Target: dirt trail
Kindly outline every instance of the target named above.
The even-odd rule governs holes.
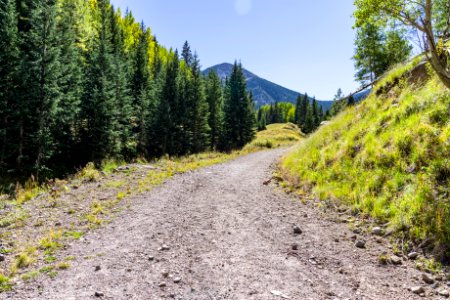
[[[282,299],[287,296],[291,299],[416,299],[406,288],[420,284],[413,278],[420,274],[405,262],[400,266],[381,266],[377,260],[381,252],[387,249],[387,243],[376,243],[374,238],[368,238],[367,249],[357,249],[351,238],[353,234],[345,224],[334,222],[330,216],[285,194],[272,185],[263,185],[273,172],[273,166],[284,150],[273,150],[244,156],[233,161],[177,176],[158,188],[133,200],[133,205],[107,226],[85,236],[83,240],[65,250],[66,254],[77,257],[69,270],[60,272],[54,280],[45,276],[7,296],[11,299],[100,299],[134,299]],[[299,225],[304,232],[300,235],[293,235],[293,225]],[[298,250],[292,250],[292,244],[298,244]],[[168,245],[169,250],[161,250],[162,245]],[[173,283],[178,276],[181,282]]]

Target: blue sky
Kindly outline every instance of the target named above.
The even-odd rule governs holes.
[[[120,7],[123,11],[128,7],[138,21],[143,20],[156,36],[161,44],[167,47],[181,48],[185,40],[189,41],[191,48],[197,51],[204,68],[220,63],[240,60],[245,68],[264,78],[299,92],[306,92],[323,100],[331,99],[340,86],[346,94],[359,86],[354,80],[354,68],[352,59],[354,34],[352,27],[353,0],[183,0],[111,0],[115,7]]]

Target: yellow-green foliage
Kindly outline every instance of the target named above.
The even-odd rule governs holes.
[[[301,132],[297,126],[291,123],[287,123],[285,124],[274,124],[268,125],[266,130],[258,132],[256,138],[242,150],[245,152],[252,152],[261,150],[274,148],[292,146],[303,138]]]
[[[45,186],[39,186],[39,184],[32,178],[26,182],[24,186],[18,185],[17,186],[15,192],[15,196],[17,204],[22,204],[34,198],[39,195],[40,192],[44,192],[46,190]]]
[[[96,168],[94,164],[95,163],[88,163],[82,170],[77,173],[76,178],[83,180],[85,182],[95,182],[99,180],[101,176],[100,177],[100,173]]]
[[[397,80],[397,86],[392,86],[386,94],[378,97],[373,93],[362,103],[348,109],[339,115],[330,123],[321,128],[285,158],[282,167],[286,178],[301,192],[311,192],[323,199],[332,199],[353,207],[382,221],[388,221],[394,229],[406,231],[412,238],[421,239],[433,236],[443,245],[450,243],[450,92],[440,84],[439,80],[433,77],[423,86],[418,88]],[[412,68],[414,62],[392,71],[375,87],[375,91]]]
[[[5,276],[0,273],[0,292],[8,291],[11,290],[12,286],[12,285],[9,278]]]
[[[50,253],[59,248],[62,246],[61,241],[62,236],[62,232],[60,231],[54,231],[52,230],[47,233],[47,235],[40,239],[39,244],[40,248],[49,252]]]

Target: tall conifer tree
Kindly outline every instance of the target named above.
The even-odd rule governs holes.
[[[0,85],[0,171],[12,166],[10,160],[16,151],[16,143],[13,141],[17,131],[14,124],[17,122],[17,113],[18,109],[16,99],[18,90],[19,82],[18,74],[19,70],[19,60],[20,54],[19,47],[18,18],[16,10],[16,1],[12,0],[1,0],[0,3]]]
[[[54,0],[36,0],[33,4],[29,22],[30,28],[25,34],[28,50],[24,59],[22,74],[27,74],[24,80],[24,84],[25,94],[22,100],[27,107],[22,113],[25,121],[24,132],[24,139],[32,141],[24,151],[25,158],[29,168],[32,167],[38,178],[41,171],[45,170],[44,162],[52,156],[54,149],[54,139],[52,135],[52,130],[54,123],[58,116],[58,106],[61,99],[61,89],[59,84],[61,75],[61,66],[59,61],[60,55],[60,49],[56,26],[56,4]]]
[[[219,77],[215,71],[211,71],[208,75],[206,81],[207,89],[206,94],[209,111],[208,122],[210,129],[210,144],[211,150],[216,149],[219,145],[220,138],[223,129],[222,125],[223,119],[223,94],[222,89],[221,82]]]

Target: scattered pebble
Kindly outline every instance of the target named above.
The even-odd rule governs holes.
[[[100,292],[96,291],[98,292],[95,292],[94,296],[97,297],[103,297],[104,295],[104,293]]]
[[[434,279],[437,281],[442,281],[443,280],[443,276],[441,275],[436,275]]]
[[[173,281],[175,283],[180,283],[181,282],[181,278],[179,277],[175,277]]]
[[[422,276],[423,281],[428,284],[433,284],[434,282],[434,280],[432,276],[426,273],[423,273]]]
[[[0,255],[0,262],[2,262],[6,260],[6,259],[5,255],[1,254]]]
[[[373,235],[380,236],[382,235],[382,229],[379,227],[374,227],[371,232],[372,232]]]
[[[419,295],[424,293],[425,291],[423,287],[421,286],[414,286],[416,287],[412,287],[411,290],[412,293],[417,294]]]
[[[438,292],[439,295],[444,297],[448,297],[446,298],[450,297],[450,294],[448,290],[444,289],[440,289]]]
[[[292,250],[298,250],[298,244],[293,244],[292,246]]]
[[[101,267],[99,266],[95,266],[95,270],[96,272],[101,270]]]
[[[160,248],[160,251],[166,251],[170,250],[170,247],[166,245],[162,245]]]
[[[150,261],[154,261],[155,257],[154,259],[154,256],[149,256],[148,259]]]
[[[299,235],[303,233],[301,228],[297,226],[295,226],[293,230],[294,234]]]
[[[160,288],[166,287],[167,286],[165,282],[161,282],[159,285]]]
[[[419,255],[419,253],[417,252],[412,252],[407,255],[408,259],[413,260],[417,259]]]
[[[357,240],[355,244],[356,247],[359,248],[365,248],[365,246],[366,242],[362,240]]]
[[[361,234],[361,229],[357,228],[356,227],[353,231],[353,233],[357,234]]]
[[[162,274],[163,277],[167,278],[169,276],[169,272],[167,271],[163,271]]]
[[[401,258],[395,255],[392,255],[390,258],[391,263],[395,265],[399,265],[403,263],[402,262]]]

